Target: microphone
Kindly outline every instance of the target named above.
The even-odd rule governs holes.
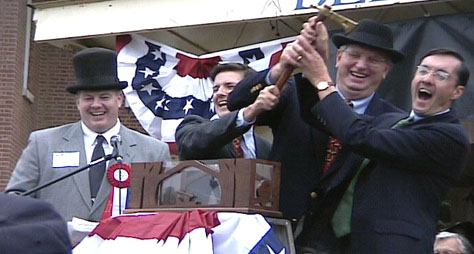
[[[122,141],[121,140],[121,136],[119,135],[115,135],[113,136],[112,136],[110,141],[113,148],[112,157],[112,158],[116,158],[116,160],[120,162],[122,160],[122,156],[120,154],[119,149],[119,145],[120,145]]]

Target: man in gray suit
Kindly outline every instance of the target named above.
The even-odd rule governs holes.
[[[81,117],[79,122],[68,124],[61,126],[32,132],[28,141],[28,145],[23,152],[13,172],[5,192],[26,191],[71,172],[86,165],[95,159],[96,150],[102,150],[102,154],[112,154],[111,137],[119,135],[122,139],[118,147],[124,163],[162,161],[170,159],[169,148],[165,143],[127,128],[121,124],[118,118],[119,109],[125,99],[121,90],[127,86],[127,82],[118,81],[117,72],[116,53],[111,50],[99,48],[89,48],[78,52],[74,57],[73,61],[77,80],[77,84],[67,87],[67,91],[76,95],[76,104]],[[98,221],[102,218],[112,187],[107,178],[104,165],[102,170],[92,168],[65,179],[32,194],[36,198],[47,201],[67,220],[77,217],[93,221]],[[111,159],[107,166],[113,165],[115,161]]]

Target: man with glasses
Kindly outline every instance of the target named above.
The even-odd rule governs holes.
[[[317,95],[306,76],[298,75],[291,79],[281,94],[279,103],[274,109],[256,118],[256,124],[271,126],[274,138],[270,159],[282,162],[282,170],[280,196],[280,209],[285,217],[297,221],[305,212],[310,211],[305,217],[305,229],[296,242],[300,246],[310,246],[317,251],[329,250],[336,239],[331,232],[330,218],[339,199],[326,199],[325,188],[334,188],[348,181],[352,175],[330,170],[337,164],[344,163],[345,154],[344,147],[327,132],[318,130],[311,126],[314,120],[309,110],[316,101]],[[332,37],[333,43],[339,48],[336,59],[336,87],[341,96],[352,103],[354,112],[359,114],[378,115],[385,112],[401,112],[397,108],[379,97],[375,92],[391,69],[392,64],[403,59],[403,54],[393,48],[393,34],[387,26],[379,24],[371,20],[361,20],[355,30],[348,35],[338,34]],[[290,50],[299,44],[295,42],[286,47],[281,56],[280,62],[271,69],[246,78],[240,83],[228,97],[228,107],[233,110],[251,104],[258,94],[254,91],[275,83],[282,74],[283,70],[300,62],[311,60]],[[313,30],[316,25],[315,18],[311,18],[304,26],[302,33],[314,40],[313,44],[321,50],[323,55],[328,55],[328,36],[324,24],[319,24],[318,29],[324,29],[324,35],[320,32],[318,38]],[[260,93],[267,93],[264,89]],[[301,105],[297,102],[301,99]]]
[[[328,130],[336,137],[351,151],[344,163],[336,169],[342,172],[353,172],[354,176],[346,187],[343,196],[334,213],[332,224],[335,235],[347,239],[344,244],[339,243],[331,253],[432,253],[441,199],[447,192],[452,183],[458,178],[467,162],[470,146],[469,139],[451,106],[463,93],[469,77],[469,72],[461,55],[453,50],[445,49],[434,49],[425,54],[422,58],[411,83],[412,109],[409,115],[401,113],[388,113],[373,117],[354,113],[334,86],[320,86],[332,81],[319,48],[312,45],[312,41],[302,33],[287,54],[295,66],[301,68],[303,73],[317,91],[319,100],[311,111],[320,128]],[[321,23],[317,23],[314,28],[309,28],[317,35],[321,33]],[[303,57],[298,62],[298,55]]]

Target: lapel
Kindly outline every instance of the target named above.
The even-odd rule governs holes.
[[[223,158],[236,158],[236,152],[234,148],[233,142],[231,141],[232,142],[228,143],[221,149],[219,151],[220,154],[216,156],[216,159]]]
[[[123,163],[131,164],[135,155],[134,149],[137,145],[133,138],[130,137],[130,133],[131,131],[127,128],[121,124],[119,134],[122,140],[119,146],[119,153],[123,158]],[[101,208],[104,203],[108,200],[112,187],[109,183],[107,177],[107,171],[104,175],[101,186],[97,194],[97,196],[93,206],[92,205],[91,214],[95,212],[97,209]],[[111,166],[117,163],[117,160],[111,159],[107,165],[107,170]]]
[[[87,165],[87,163],[85,151],[83,134],[80,122],[75,122],[71,127],[64,135],[63,138],[65,141],[62,145],[61,149],[66,150],[75,151],[79,151],[80,155],[80,160],[79,167],[83,167]],[[72,176],[75,187],[80,194],[85,205],[90,208],[91,206],[90,193],[89,180],[88,176],[87,171],[82,172]]]
[[[377,93],[375,93],[373,97],[367,106],[366,110],[364,114],[372,116],[376,116],[382,113],[384,113],[384,106],[382,102],[379,98]]]
[[[429,124],[435,122],[442,122],[459,124],[460,122],[458,118],[456,117],[456,113],[454,109],[451,108],[451,109],[449,112],[438,115],[427,117],[414,122],[413,126],[414,125],[423,124]]]
[[[326,185],[329,189],[332,186],[337,186],[338,184],[354,174],[352,167],[346,165],[348,165],[347,161],[351,161],[355,163],[351,165],[356,165],[362,163],[363,157],[358,156],[354,156],[343,146],[342,150],[338,153],[338,158],[334,161],[328,174],[321,176],[321,185]],[[384,113],[388,113],[391,108],[383,101],[379,97],[376,92],[374,96],[370,101],[364,114],[370,116],[377,116]],[[399,113],[394,113],[397,117],[390,121],[384,122],[383,125],[389,126],[407,115]],[[323,144],[327,144],[329,137],[327,135],[319,142],[324,142]],[[377,121],[379,118],[375,117],[374,123],[376,121],[379,127],[382,124]],[[324,157],[327,146],[327,145],[324,145]]]
[[[347,150],[347,148],[343,146],[337,157],[333,162],[327,174],[321,174],[321,185],[329,187],[330,186],[337,186],[341,182],[351,175],[351,167],[347,167],[347,162],[351,156],[351,152]],[[379,98],[376,93],[370,101],[366,109],[364,114],[367,115],[372,116],[380,114],[384,111],[384,106],[382,102]],[[319,152],[324,158],[326,157],[327,145],[329,141],[329,135],[317,135],[316,137],[320,139],[315,142],[320,142],[325,145],[320,147],[325,149]],[[362,160],[354,159],[354,161],[358,161],[362,162]],[[324,160],[321,164],[324,165]]]

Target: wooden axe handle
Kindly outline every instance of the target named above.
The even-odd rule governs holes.
[[[275,85],[281,92],[294,70],[295,68],[291,66],[287,66],[289,67],[284,68]],[[316,18],[316,22],[323,21],[326,17],[325,15],[320,12]]]

